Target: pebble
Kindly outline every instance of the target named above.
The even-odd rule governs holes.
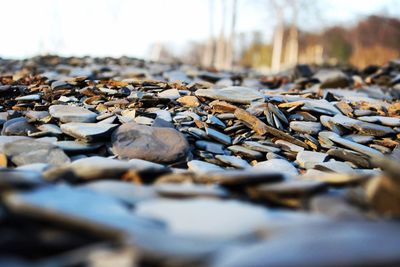
[[[252,102],[257,100],[264,99],[264,96],[258,91],[251,88],[245,87],[235,86],[226,87],[221,89],[199,89],[195,92],[196,96],[211,98],[212,99],[221,100],[234,103],[248,104]]]
[[[141,125],[134,123],[126,123],[118,128],[112,135],[112,139],[113,151],[121,158],[128,158],[130,159],[135,158],[147,160],[159,163],[167,163],[177,161],[186,157],[190,149],[188,144],[184,136],[176,130],[169,128],[150,127],[150,126]]]
[[[77,139],[82,140],[89,142],[96,141],[100,139],[110,137],[112,132],[118,125],[116,124],[112,124],[80,123],[72,122],[70,123],[62,124],[61,127],[62,132]]]
[[[64,123],[73,122],[84,123],[95,122],[96,120],[97,114],[82,107],[66,105],[53,105],[49,107],[49,112],[51,116],[58,119],[62,122]]]
[[[296,168],[289,162],[285,160],[281,159],[273,159],[265,161],[259,162],[253,167],[256,170],[266,171],[277,172],[281,172],[290,176],[295,176],[299,174]]]

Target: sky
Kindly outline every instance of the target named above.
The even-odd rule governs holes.
[[[151,47],[156,43],[164,43],[177,50],[182,49],[190,42],[206,40],[210,34],[210,5],[214,5],[214,34],[218,34],[221,22],[222,12],[222,0],[0,0],[2,11],[0,17],[1,32],[0,45],[0,57],[7,58],[23,58],[41,54],[51,53],[68,56],[120,56],[124,55],[142,58],[149,58],[151,54]],[[400,0],[305,0],[306,4],[303,8],[309,11],[299,18],[300,28],[315,31],[334,24],[348,25],[356,22],[360,17],[377,13],[400,17]],[[268,39],[272,34],[275,21],[272,13],[268,11],[267,0],[238,0],[237,32],[245,32],[262,31]],[[225,0],[229,8],[230,0]]]

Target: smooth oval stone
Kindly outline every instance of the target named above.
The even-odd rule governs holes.
[[[271,159],[271,160],[259,162],[255,165],[254,165],[253,169],[259,171],[263,171],[263,170],[275,172],[282,172],[282,173],[295,176],[299,174],[296,168],[289,162],[285,160],[281,159]]]
[[[35,127],[28,123],[27,119],[23,117],[19,117],[12,119],[8,120],[3,124],[3,128],[1,132],[1,135],[10,136],[26,136],[30,133],[33,133],[38,131]]]
[[[93,112],[82,107],[66,105],[54,105],[49,107],[49,112],[51,116],[58,119],[62,122],[64,123],[73,122],[79,122],[83,123],[88,122],[95,122],[96,120],[97,114]]]
[[[35,163],[47,163],[50,165],[60,165],[71,162],[69,158],[61,149],[50,143],[37,141],[35,140],[26,139],[12,142],[5,144],[3,148],[4,152],[7,156],[11,157],[12,162],[18,166],[30,164]]]
[[[27,95],[19,97],[16,97],[15,100],[20,101],[37,101],[41,99],[41,95],[37,94],[33,94],[31,95]]]
[[[159,93],[158,92],[158,97],[163,98],[167,98],[172,100],[176,100],[176,99],[180,98],[181,95],[180,94],[178,90],[176,89],[167,89],[169,90],[165,90]]]
[[[318,132],[320,132],[322,127],[320,123],[319,122],[301,121],[294,121],[290,122],[290,128],[295,131],[297,132],[310,134],[313,135],[318,134]]]
[[[174,129],[170,128],[151,127],[134,123],[126,123],[121,126],[113,133],[112,138],[113,151],[121,158],[128,158],[130,159],[137,158],[159,163],[171,163],[182,159],[186,157],[190,149],[186,138],[179,132]]]
[[[254,89],[246,87],[235,86],[231,86],[221,89],[198,89],[195,93],[196,97],[197,96],[205,97],[218,100],[222,100],[235,103],[249,104],[253,101],[264,99],[264,95],[258,91]]]
[[[109,124],[87,123],[80,123],[72,122],[71,123],[61,124],[61,129],[64,133],[81,140],[89,141],[93,141],[110,136],[112,132],[118,125],[116,124]]]

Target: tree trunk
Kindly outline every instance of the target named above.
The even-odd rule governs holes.
[[[206,48],[204,49],[203,60],[203,66],[209,67],[214,66],[215,62],[215,57],[214,28],[214,2],[213,0],[209,0],[209,36]]]
[[[237,0],[231,0],[233,1],[232,6],[232,11],[231,26],[231,30],[229,43],[227,43],[226,52],[226,68],[232,70],[234,61],[235,53],[235,45],[236,29],[237,9]]]
[[[278,72],[281,68],[281,64],[282,46],[284,30],[283,22],[283,18],[282,9],[281,11],[279,7],[278,14],[278,22],[275,29],[273,41],[272,57],[272,61],[271,68],[273,72]]]
[[[226,2],[225,0],[221,0],[222,4],[222,22],[219,36],[216,49],[216,59],[215,66],[218,70],[224,68],[225,56],[225,31],[226,11]]]

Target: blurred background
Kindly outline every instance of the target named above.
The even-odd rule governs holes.
[[[166,62],[178,62],[197,65],[212,69],[254,68],[262,72],[276,72],[299,63],[318,64],[349,64],[361,68],[373,64],[385,64],[388,60],[400,57],[400,0],[167,0],[0,0],[2,11],[0,17],[1,30],[0,57],[7,58],[22,58],[46,54],[55,54],[65,56],[93,56],[97,57],[110,56],[116,57],[127,56]]]

